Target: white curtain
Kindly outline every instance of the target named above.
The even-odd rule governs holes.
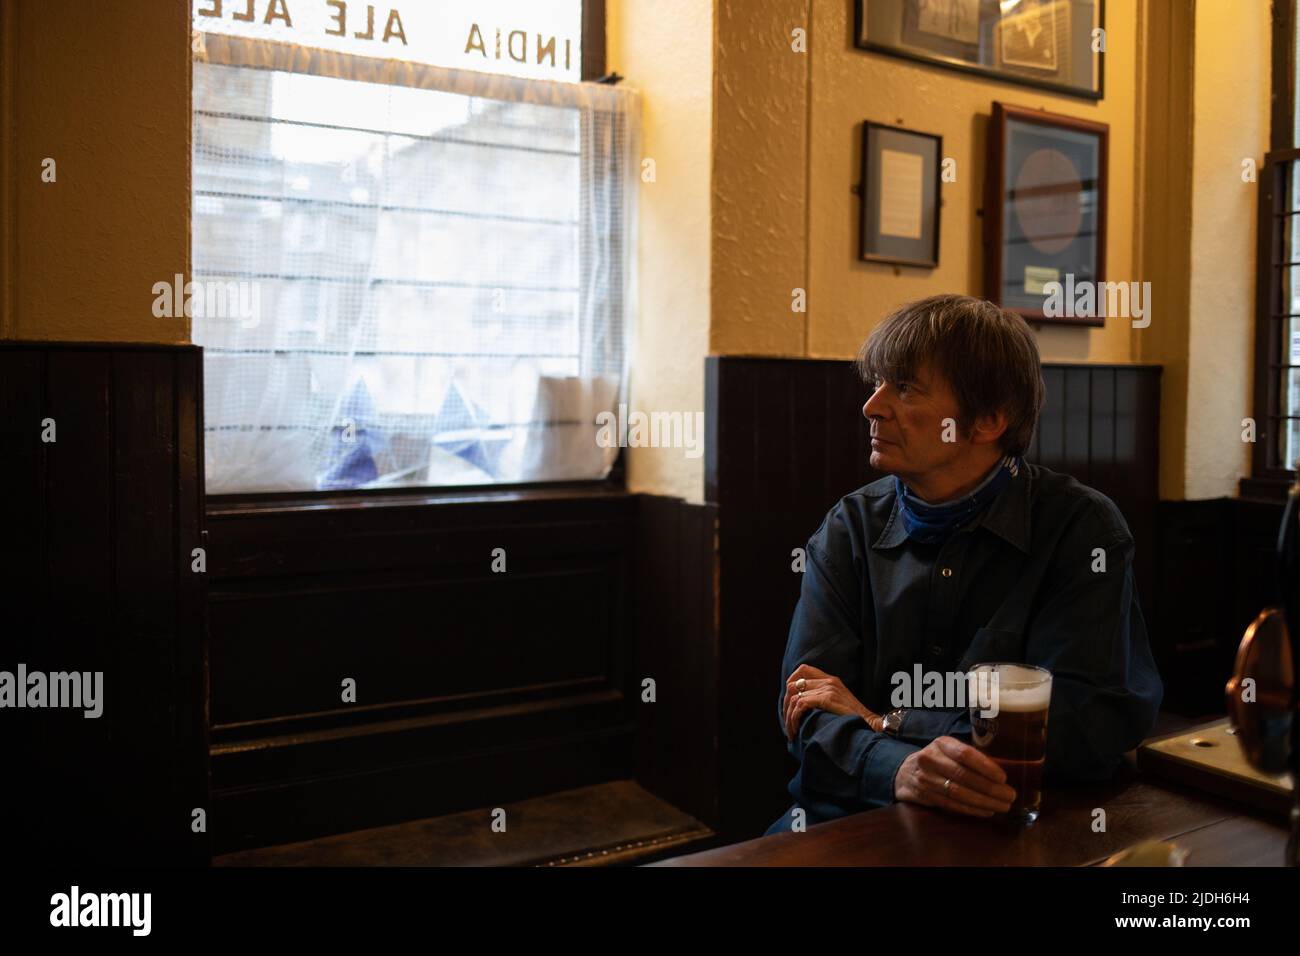
[[[636,198],[639,178],[638,101],[634,92],[614,86],[527,80],[364,57],[205,33],[193,76],[193,334],[205,350],[205,432],[208,493],[499,483],[604,478],[619,450],[598,445],[596,415],[625,399],[634,286]]]

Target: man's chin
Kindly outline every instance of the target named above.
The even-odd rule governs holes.
[[[905,461],[892,451],[894,446],[886,446],[883,450],[872,449],[869,456],[869,465],[873,470],[907,480],[905,473],[906,469]]]

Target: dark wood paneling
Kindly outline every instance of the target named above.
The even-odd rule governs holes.
[[[4,534],[0,536],[0,586],[7,595],[25,595],[25,599],[5,609],[14,625],[4,637],[5,665],[28,659],[37,644],[37,625],[53,602],[50,596],[49,561],[47,460],[39,435],[44,414],[46,354],[35,349],[18,350],[0,349],[0,438],[5,453],[0,471],[0,499],[4,504]],[[17,711],[5,717],[27,729],[29,711]]]
[[[233,725],[356,709],[342,702],[342,681],[356,681],[356,703],[369,711],[406,702],[457,698],[463,702],[501,690],[541,685],[565,686],[585,681],[604,682],[610,680],[610,635],[620,631],[616,624],[621,577],[607,564],[552,568],[546,571],[511,570],[504,576],[425,572],[344,575],[279,581],[275,591],[222,589],[211,597],[210,612],[213,632],[222,638],[212,660],[213,720],[218,735],[225,738]]]
[[[1208,500],[1160,502],[1159,511],[1158,599],[1161,612],[1152,642],[1166,687],[1165,708],[1186,714],[1220,714],[1224,712],[1224,686],[1230,674],[1238,645],[1247,626],[1264,607],[1277,603],[1275,548],[1284,505],[1269,501],[1221,498]]]
[[[635,542],[636,691],[640,696],[643,679],[654,679],[655,701],[647,702],[638,695],[637,779],[645,788],[712,826],[718,814],[719,758],[714,730],[718,680],[718,659],[715,623],[715,556],[716,507],[689,504],[679,499],[647,495],[639,497]]]
[[[1244,630],[1262,608],[1279,602],[1276,551],[1284,506],[1278,503],[1245,499],[1228,499],[1232,515],[1231,579],[1234,583],[1229,632],[1234,652]]]
[[[881,476],[869,467],[869,426],[861,411],[868,394],[847,361],[736,357],[711,357],[706,364],[706,397],[709,440],[706,446],[706,498],[718,507],[718,701],[713,717],[720,762],[718,819],[709,819],[728,841],[760,833],[789,805],[785,785],[793,769],[783,749],[775,714],[780,664],[801,579],[792,569],[792,549],[802,547],[839,497]],[[1043,373],[1049,394],[1028,459],[1069,474],[1111,496],[1128,520],[1136,541],[1136,574],[1144,612],[1153,611],[1160,369],[1154,367],[1046,365]]]
[[[1041,413],[1036,431],[1036,447],[1030,461],[1062,461],[1066,458],[1065,441],[1065,410],[1061,397],[1064,393],[1066,369],[1045,367],[1043,373],[1047,397]]]
[[[0,480],[1,595],[8,625],[0,661],[4,670],[103,672],[103,716],[92,720],[72,708],[6,711],[0,719],[19,732],[18,762],[7,775],[8,819],[24,821],[16,840],[30,840],[41,858],[121,864],[207,862],[208,837],[191,829],[193,809],[208,809],[201,577],[189,571],[189,551],[200,544],[202,484],[198,404],[201,388],[201,352],[196,347],[0,343],[0,427],[6,454]],[[53,418],[56,441],[42,442],[42,421]]]
[[[710,358],[706,366],[707,419],[715,422],[718,433],[706,463],[706,490],[718,507],[719,680],[716,714],[720,761],[719,818],[708,822],[723,830],[725,839],[737,839],[763,829],[789,805],[783,787],[788,777],[775,711],[780,665],[791,614],[798,598],[801,576],[793,570],[794,550],[803,547],[835,500],[874,477],[868,465],[869,426],[860,411],[867,396],[847,361]]]
[[[1118,450],[1120,434],[1117,381],[1122,372],[1113,368],[1098,368],[1090,371],[1088,404],[1091,410],[1089,417],[1091,432],[1088,461],[1089,480],[1114,488],[1122,485],[1124,480],[1124,464]]]
[[[211,503],[208,512],[212,558],[209,597],[212,635],[213,783],[220,818],[214,836],[219,852],[426,817],[632,775],[636,724],[629,583],[637,498],[620,491],[550,489],[535,493],[361,496],[344,499]],[[356,680],[357,702],[342,701],[343,679]],[[495,548],[505,549],[506,571],[491,570]]]
[[[1161,609],[1159,625],[1152,634],[1153,653],[1166,687],[1162,708],[1179,713],[1215,713],[1223,710],[1223,689],[1230,673],[1235,646],[1232,642],[1233,573],[1224,563],[1231,560],[1233,545],[1232,502],[1225,498],[1208,501],[1168,501],[1160,503],[1160,527],[1158,587]]]

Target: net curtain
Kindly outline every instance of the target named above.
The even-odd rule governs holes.
[[[223,307],[194,307],[194,340],[205,348],[205,444],[208,493],[596,479],[606,477],[619,449],[599,446],[596,416],[626,400],[630,314],[635,298],[634,245],[639,163],[639,103],[635,92],[614,86],[521,79],[204,33],[194,61],[194,277],[198,290],[228,289]]]

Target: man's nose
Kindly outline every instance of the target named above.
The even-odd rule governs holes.
[[[882,416],[885,405],[883,397],[883,393],[886,386],[881,384],[873,393],[864,404],[862,411],[864,416],[869,419],[873,417]]]

